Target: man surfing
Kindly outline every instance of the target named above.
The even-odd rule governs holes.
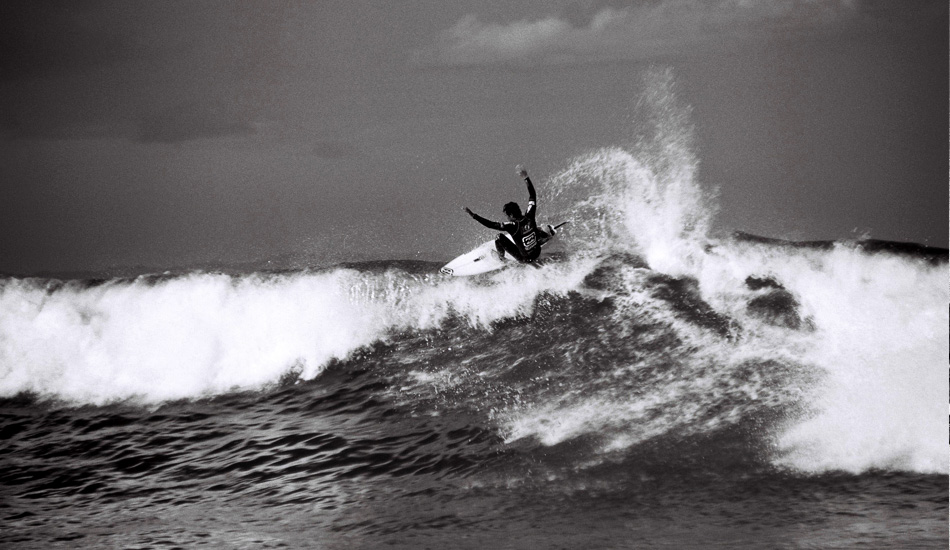
[[[521,263],[532,263],[539,257],[541,248],[540,244],[554,235],[554,228],[548,224],[546,233],[538,228],[535,220],[536,210],[536,193],[533,185],[525,169],[520,165],[516,167],[516,174],[523,179],[528,189],[529,197],[527,210],[522,214],[520,206],[515,202],[510,202],[504,205],[503,211],[509,220],[502,223],[489,220],[474,213],[467,207],[463,207],[464,211],[484,226],[494,230],[505,231],[511,238],[501,232],[495,240],[495,245],[500,258],[504,258],[506,253]]]

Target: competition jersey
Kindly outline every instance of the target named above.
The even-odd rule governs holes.
[[[503,229],[511,235],[516,245],[525,259],[533,259],[537,257],[540,252],[540,246],[538,246],[537,229],[535,218],[535,201],[529,201],[528,207],[523,216],[518,222],[508,221],[501,224]]]

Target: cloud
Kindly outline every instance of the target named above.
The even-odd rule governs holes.
[[[475,15],[467,15],[440,35],[433,45],[413,52],[412,61],[421,66],[456,66],[539,63],[550,64],[616,60],[637,60],[692,52],[721,45],[730,38],[740,38],[756,32],[792,32],[820,27],[844,19],[856,10],[852,0],[723,0],[704,2],[692,0],[663,0],[620,7],[604,6],[592,11],[585,23],[574,16],[549,15],[535,20],[521,20],[505,24],[484,22]]]
[[[569,24],[557,18],[551,17],[534,22],[520,21],[506,25],[482,23],[477,17],[471,15],[465,17],[444,33],[435,48],[424,54],[424,61],[454,65],[465,65],[489,62],[503,62],[536,57],[545,54],[548,49],[569,41],[576,32]]]

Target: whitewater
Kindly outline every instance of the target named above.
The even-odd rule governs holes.
[[[438,275],[439,262],[385,260],[275,272],[188,272],[90,280],[0,279],[0,449],[3,529],[0,545],[11,547],[395,547],[399,548],[568,547],[942,547],[947,544],[947,359],[950,348],[946,250],[865,240],[801,243],[714,231],[716,194],[700,186],[687,108],[677,103],[669,77],[658,76],[638,103],[640,124],[629,144],[584,153],[539,182],[541,219],[572,219],[550,264],[538,269],[518,267],[470,279]]]

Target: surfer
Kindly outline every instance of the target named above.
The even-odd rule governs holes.
[[[489,229],[504,231],[512,237],[510,239],[502,232],[495,240],[495,245],[500,257],[504,258],[506,253],[518,261],[524,263],[531,263],[539,257],[541,248],[540,244],[554,235],[554,229],[549,224],[547,233],[538,228],[535,220],[536,210],[536,193],[533,185],[525,169],[520,165],[516,167],[516,174],[523,179],[528,189],[529,197],[527,209],[523,214],[519,205],[515,202],[510,202],[504,205],[503,212],[509,220],[505,222],[497,222],[489,220],[474,213],[467,207],[462,207],[471,217]]]

